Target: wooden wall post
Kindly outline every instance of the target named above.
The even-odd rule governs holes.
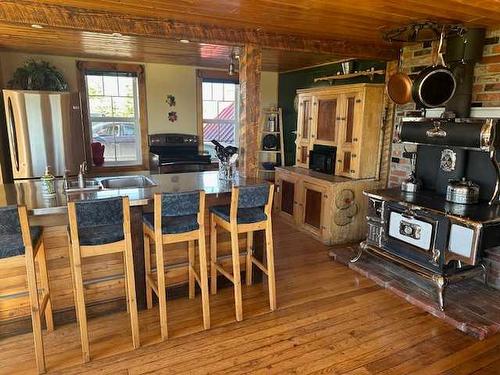
[[[253,44],[246,44],[242,49],[242,53],[240,57],[239,75],[240,87],[240,157],[239,162],[240,168],[240,174],[246,177],[256,177],[258,165],[258,132],[261,108],[260,99],[260,88],[262,57],[262,52],[261,48]]]
[[[386,188],[387,186],[390,169],[393,133],[395,124],[395,105],[385,91],[384,98],[384,112],[385,117],[383,126],[384,132],[382,143],[381,159],[379,179],[381,183],[381,188]],[[387,83],[391,76],[398,72],[398,63],[397,59],[392,61],[387,61],[385,81]]]

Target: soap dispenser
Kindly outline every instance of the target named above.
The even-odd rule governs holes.
[[[55,178],[50,172],[50,166],[46,166],[45,172],[43,176],[41,177],[42,189],[42,194],[45,196],[54,196],[55,194]]]

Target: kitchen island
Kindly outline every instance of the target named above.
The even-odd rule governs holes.
[[[0,206],[19,204],[26,205],[30,215],[30,224],[45,226],[44,237],[48,261],[48,270],[56,324],[74,320],[74,305],[68,255],[67,224],[67,201],[124,196],[128,196],[130,200],[134,266],[138,306],[143,309],[145,305],[145,287],[142,218],[143,212],[151,212],[154,193],[163,192],[176,192],[204,190],[206,194],[206,243],[210,243],[208,238],[209,232],[208,208],[214,205],[229,204],[233,182],[220,180],[216,171],[155,175],[148,176],[157,185],[145,187],[107,188],[91,191],[85,191],[68,194],[64,192],[62,180],[56,180],[56,196],[49,198],[43,196],[40,181],[35,181],[0,185]],[[83,276],[89,316],[125,309],[123,270],[124,265],[120,254],[110,254],[107,258],[85,259],[83,266]],[[4,334],[12,334],[29,329],[29,312],[28,299],[19,298],[0,302],[0,331]],[[181,268],[167,274],[167,285],[169,285],[169,299],[173,295],[187,295],[187,269]],[[25,268],[18,268],[0,276],[0,283],[8,285],[9,293],[19,292],[25,288]],[[167,266],[172,264],[187,263],[187,243],[167,245],[164,249]],[[222,264],[230,267],[230,243],[228,234],[223,232],[218,234],[218,249],[223,259]],[[254,236],[254,249],[257,257],[262,256],[263,239],[257,232]],[[233,183],[239,186],[262,184],[262,180],[237,178]],[[240,237],[240,248],[245,249],[246,238]],[[255,270],[254,278],[258,279],[262,276]]]

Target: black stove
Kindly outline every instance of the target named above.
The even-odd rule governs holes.
[[[149,136],[150,161],[150,170],[152,174],[192,172],[211,170],[216,169],[216,165],[211,162],[211,158],[208,153],[199,151],[199,144],[198,137],[193,135],[170,133],[164,134],[155,134]]]
[[[420,275],[433,281],[437,287],[440,308],[444,310],[444,292],[448,284],[481,275],[486,279],[486,269],[483,257],[486,251],[500,245],[500,167],[499,159],[500,143],[500,122],[495,119],[440,119],[423,118],[401,122],[398,137],[401,142],[417,145],[415,172],[413,176],[420,181],[420,191],[402,191],[398,188],[364,192],[368,199],[368,228],[367,239],[361,244],[360,252],[352,261],[357,262],[363,251],[367,251],[403,266]],[[448,202],[446,192],[448,181],[458,179],[472,180],[480,188],[479,203],[463,204]]]

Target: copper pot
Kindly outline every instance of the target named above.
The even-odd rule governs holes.
[[[413,83],[411,79],[406,73],[399,72],[391,76],[387,84],[387,93],[391,100],[397,104],[402,105],[407,103],[411,101],[412,97],[412,85]]]

